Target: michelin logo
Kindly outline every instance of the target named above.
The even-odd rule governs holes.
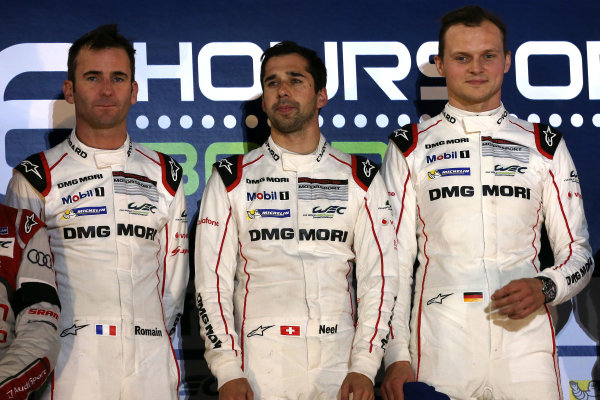
[[[290,209],[256,209],[252,210],[247,210],[247,216],[248,220],[252,220],[259,217],[266,218],[289,218],[291,215]]]
[[[466,167],[467,168],[450,168],[433,170],[428,172],[428,179],[431,180],[437,177],[456,176],[466,176],[470,175],[470,168]]]
[[[72,218],[84,216],[93,215],[107,214],[107,209],[105,205],[100,207],[90,207],[76,208],[65,211],[62,217],[63,220],[71,219]]]

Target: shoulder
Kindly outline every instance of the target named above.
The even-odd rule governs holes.
[[[399,150],[407,157],[412,151],[416,147],[418,139],[418,125],[415,123],[412,124],[407,124],[400,128],[393,131],[389,136],[389,140],[395,143]]]
[[[233,155],[228,157],[221,159],[214,163],[213,166],[218,173],[222,180],[228,192],[235,188],[239,183],[242,177],[243,155]]]
[[[545,157],[549,159],[553,159],[555,153],[562,139],[562,133],[555,128],[545,124],[539,123],[533,123],[534,130],[534,134],[535,138],[536,146],[539,152]]]
[[[379,165],[367,158],[360,155],[347,154],[334,148],[330,148],[330,155],[340,163],[347,165],[351,171],[354,182],[365,191],[367,191],[376,175],[379,170]]]
[[[528,133],[533,135],[533,140],[535,143],[535,147],[542,156],[548,159],[552,160],[563,137],[562,133],[555,128],[543,123],[533,123],[510,116],[509,121],[512,127],[523,133]]]
[[[50,170],[47,159],[43,151],[29,156],[15,167],[16,171],[20,172],[23,177],[29,182],[34,189],[44,196],[48,194],[51,188],[51,177]]]
[[[261,146],[243,155],[233,155],[219,160],[213,164],[213,168],[217,171],[223,182],[228,192],[234,189],[241,181],[244,169],[260,165],[265,158],[265,152],[262,150],[264,146]]]
[[[134,142],[133,148],[147,158],[146,162],[153,162],[159,166],[161,171],[162,184],[169,193],[174,196],[182,182],[183,169],[179,163],[175,159],[168,155],[157,151],[152,150],[144,146]]]
[[[417,124],[417,123],[408,124],[392,132],[389,136],[389,140],[395,143],[395,144],[405,157],[408,157],[417,146],[419,137],[419,135],[434,129],[442,120],[439,115],[433,118],[432,118],[425,122]]]
[[[352,174],[355,181],[363,190],[367,191],[380,168],[378,164],[377,164],[365,157],[358,155],[352,155]]]

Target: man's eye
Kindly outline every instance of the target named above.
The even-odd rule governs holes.
[[[97,77],[95,76],[88,76],[86,79],[89,81],[97,81]]]
[[[113,81],[116,82],[123,82],[124,80],[124,78],[120,77],[117,77],[113,78]]]
[[[267,84],[268,87],[273,87],[277,86],[278,83],[274,81],[269,81]]]

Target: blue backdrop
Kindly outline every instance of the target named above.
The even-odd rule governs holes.
[[[289,39],[316,50],[325,59],[329,75],[328,90],[330,101],[321,113],[323,134],[336,146],[348,152],[361,153],[380,163],[388,134],[399,126],[438,114],[445,102],[445,85],[431,62],[436,51],[440,16],[464,3],[449,1],[309,1],[299,2],[251,1],[220,2],[196,1],[147,2],[143,1],[80,1],[45,2],[35,1],[4,3],[0,37],[0,195],[4,195],[12,167],[28,155],[56,144],[74,125],[73,108],[64,101],[60,87],[66,76],[66,57],[71,41],[101,24],[118,22],[122,33],[134,41],[136,50],[136,78],[140,87],[138,101],[128,116],[128,129],[133,139],[174,156],[184,167],[189,214],[195,216],[211,163],[222,156],[242,152],[265,139],[269,130],[260,107],[259,59],[262,51],[275,42]],[[478,1],[501,16],[509,28],[507,40],[514,64],[505,77],[502,100],[509,111],[520,118],[550,123],[563,133],[578,168],[594,254],[599,259],[600,233],[599,212],[594,203],[600,202],[600,184],[596,174],[600,136],[600,1],[549,1],[543,2],[502,1]],[[565,397],[582,399],[594,393],[590,380],[600,380],[600,371],[596,368],[600,327],[597,308],[599,279],[597,272],[588,290],[557,310],[558,345]],[[189,312],[183,322],[178,343],[188,379],[181,392],[196,398],[210,397],[215,387],[204,365],[193,313]]]

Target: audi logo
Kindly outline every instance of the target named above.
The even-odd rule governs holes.
[[[43,252],[39,251],[35,249],[31,249],[27,254],[27,257],[30,262],[37,265],[51,269],[52,267],[52,256]]]

